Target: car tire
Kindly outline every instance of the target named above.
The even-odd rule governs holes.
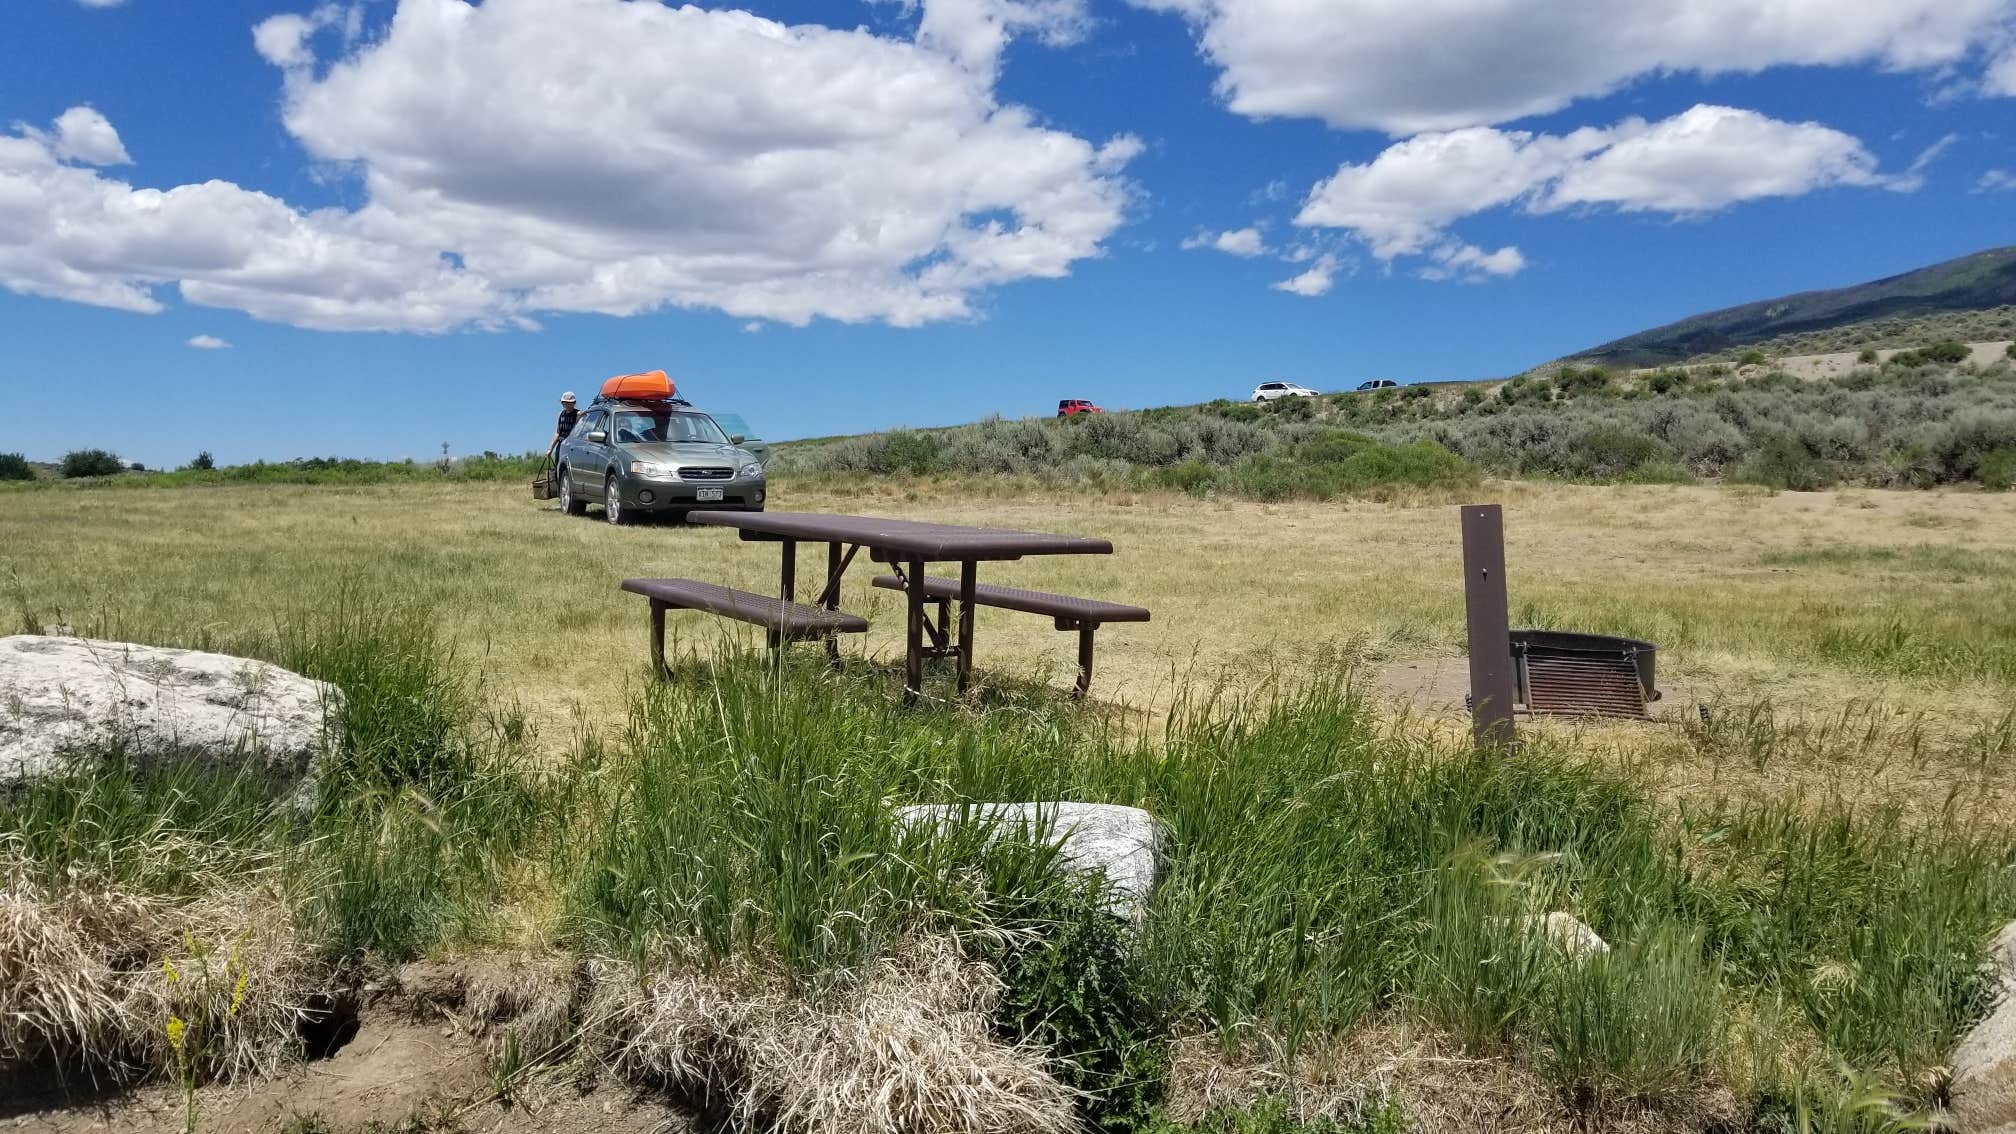
[[[612,474],[606,479],[603,503],[605,520],[612,525],[622,525],[628,523],[631,519],[629,512],[622,506],[620,488],[617,478]]]
[[[571,472],[563,467],[559,474],[559,507],[564,514],[578,516],[584,514],[587,506],[586,502],[578,498],[573,491],[571,483]]]

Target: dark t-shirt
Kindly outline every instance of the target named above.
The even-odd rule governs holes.
[[[580,416],[577,408],[570,406],[563,408],[559,414],[557,428],[557,436],[563,440],[571,433]]]

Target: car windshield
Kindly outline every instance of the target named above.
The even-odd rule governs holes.
[[[728,440],[711,418],[701,413],[682,412],[667,410],[617,410],[613,416],[611,431],[616,442],[634,444],[659,442],[725,444]]]

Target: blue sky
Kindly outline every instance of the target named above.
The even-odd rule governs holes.
[[[1066,395],[1124,408],[1239,396],[1269,377],[1344,389],[1366,378],[1486,378],[1706,308],[1877,277],[2016,239],[2016,0],[1785,0],[1767,17],[1743,0],[1657,0],[1601,6],[1458,0],[811,0],[674,10],[645,0],[366,0],[338,3],[15,0],[0,35],[0,398],[0,449],[43,459],[97,445],[153,465],[320,455],[413,457],[540,446],[558,393],[625,370],[665,367],[700,405],[738,411],[773,438],[1049,412]]]

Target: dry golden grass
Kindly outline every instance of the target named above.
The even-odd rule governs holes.
[[[690,1098],[708,1100],[734,1128],[758,1127],[793,1134],[1062,1133],[1076,1128],[1072,1091],[1045,1071],[1040,1051],[1005,1043],[995,1035],[992,1013],[1003,987],[991,968],[965,959],[951,941],[908,940],[868,974],[837,974],[840,984],[811,999],[785,981],[747,965],[708,970],[676,967],[641,975],[627,962],[598,961],[587,1013],[590,1031],[617,1072],[638,1081],[671,1087]]]
[[[44,1061],[86,1075],[164,1070],[186,1065],[207,1080],[271,1074],[298,1050],[297,1028],[310,1013],[304,1006],[325,975],[295,930],[292,916],[266,893],[222,891],[182,904],[115,891],[77,887],[52,892],[0,875],[0,1068],[38,1066]]]
[[[776,588],[777,551],[719,528],[654,525],[621,528],[559,514],[512,484],[348,488],[230,487],[143,491],[47,491],[0,496],[0,581],[11,630],[62,621],[95,636],[227,646],[349,591],[431,610],[497,701],[522,703],[553,750],[565,747],[582,725],[606,731],[620,721],[627,687],[646,679],[645,604],[615,586],[625,576],[690,576],[768,592]],[[1801,494],[1707,487],[1603,487],[1491,482],[1476,495],[1506,503],[1514,621],[1631,634],[1662,643],[1661,678],[1678,699],[1732,708],[1772,702],[1780,723],[1835,714],[1851,700],[1911,714],[1925,735],[1963,736],[2003,716],[2016,663],[2016,494],[1853,491]],[[781,509],[844,511],[1108,536],[1117,554],[982,565],[982,580],[1137,602],[1155,610],[1154,622],[1102,630],[1096,695],[1154,711],[1193,676],[1271,681],[1326,651],[1356,650],[1375,665],[1461,654],[1458,524],[1450,504],[1263,504],[1144,494],[1054,495],[1026,486],[878,483],[853,490],[779,488]],[[1072,641],[1039,618],[985,609],[978,614],[981,673],[1047,673],[1060,688],[1069,680]],[[902,650],[898,595],[869,588],[866,558],[851,571],[842,606],[870,618],[872,631],[846,648],[893,662]],[[675,615],[672,628],[680,648],[708,651],[726,635],[754,644],[754,629],[698,615]],[[1577,730],[1639,750],[1671,740],[1672,728],[1624,725]],[[813,593],[825,559],[816,544],[800,551],[799,594]]]

